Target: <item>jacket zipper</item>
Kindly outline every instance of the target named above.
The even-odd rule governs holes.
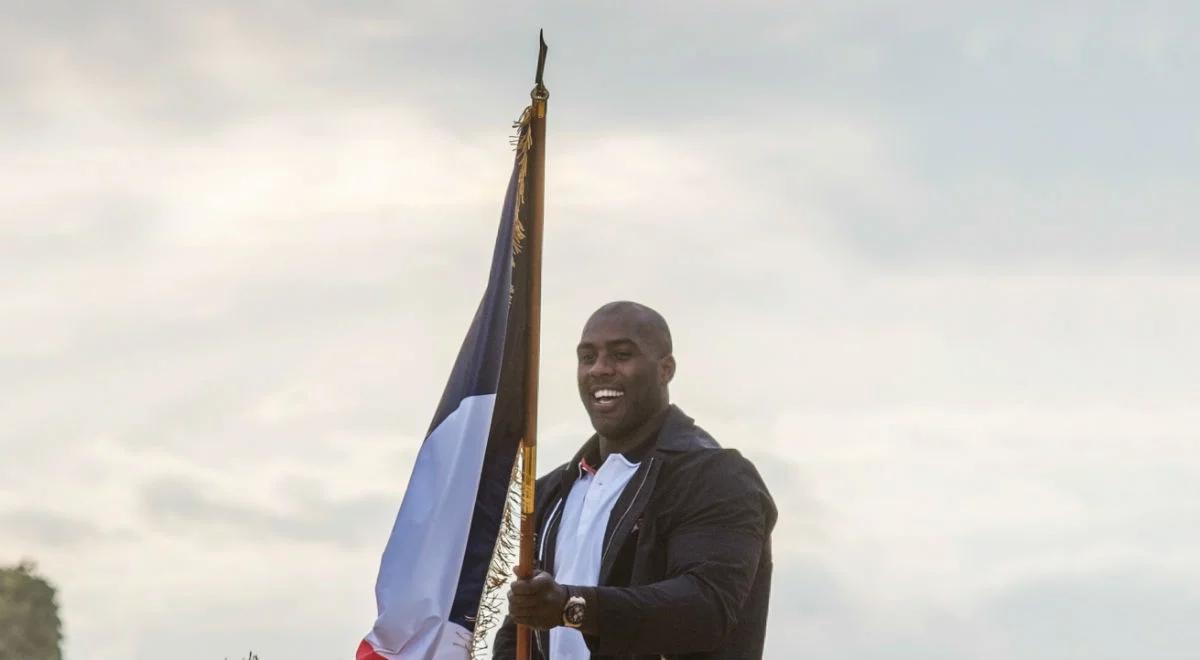
[[[629,505],[626,508],[621,515],[613,529],[613,533],[608,542],[602,554],[600,563],[602,567],[606,557],[621,525],[626,516],[636,503],[642,489],[652,469],[655,458],[651,457],[645,473],[642,478]]]
[[[564,498],[560,497],[557,501],[549,516],[548,516],[544,525],[541,541],[539,545],[538,558],[545,567],[545,549],[549,532],[555,516],[564,502]]]
[[[543,529],[542,536],[538,551],[538,556],[541,566],[545,567],[545,549],[550,530],[554,520],[555,515],[559,512],[565,498],[559,497],[549,516],[547,516]],[[532,633],[539,652],[542,658],[547,658],[548,654],[543,642],[542,631],[533,630]]]

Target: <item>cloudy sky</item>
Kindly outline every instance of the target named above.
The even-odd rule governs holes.
[[[419,444],[482,288],[511,159],[510,124],[527,101],[539,26],[548,31],[550,104],[542,389],[542,465],[562,462],[591,431],[573,390],[573,347],[586,314],[609,299],[635,299],[659,308],[673,325],[679,368],[672,397],[719,439],[755,460],[781,507],[767,657],[836,660],[1163,660],[1195,657],[1200,631],[1200,249],[1200,11],[1187,2],[588,3],[93,2],[0,2],[0,561],[33,558],[59,589],[69,660],[213,660],[257,651],[264,660],[348,659],[374,618],[374,572]]]

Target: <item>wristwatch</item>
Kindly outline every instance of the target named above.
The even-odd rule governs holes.
[[[587,605],[586,601],[583,597],[576,595],[570,595],[566,603],[563,608],[563,626],[577,629],[583,625]]]

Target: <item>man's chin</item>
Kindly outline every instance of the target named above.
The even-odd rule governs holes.
[[[621,426],[618,420],[612,418],[606,415],[589,411],[589,417],[594,430],[600,435],[606,437],[612,437],[615,433],[619,431]]]

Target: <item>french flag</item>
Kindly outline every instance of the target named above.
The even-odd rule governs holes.
[[[375,588],[378,615],[373,627],[357,649],[356,660],[464,660],[469,657],[476,617],[508,497],[510,476],[524,429],[524,399],[529,299],[527,251],[520,251],[526,234],[521,221],[528,122],[522,122],[517,140],[517,156],[502,212],[487,287],[463,343],[428,432],[419,451],[393,530],[383,554]]]

